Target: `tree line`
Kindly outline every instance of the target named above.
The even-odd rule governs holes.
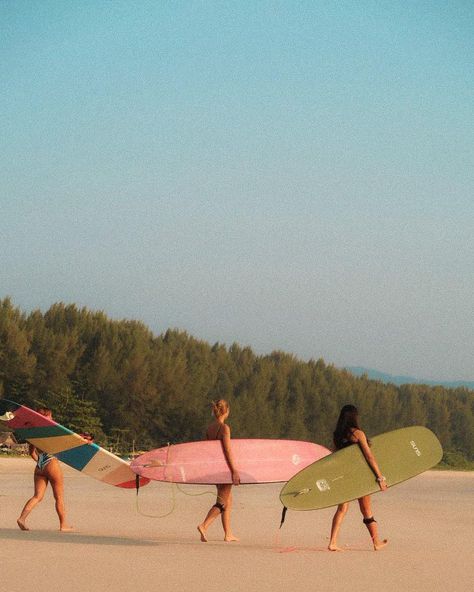
[[[92,431],[101,445],[124,449],[136,448],[146,450],[165,444],[202,439],[205,428],[210,420],[210,402],[223,397],[230,401],[232,437],[305,439],[331,447],[333,429],[341,406],[350,402],[359,407],[365,431],[371,435],[410,425],[425,425],[437,434],[446,453],[445,461],[455,464],[474,461],[474,392],[465,388],[448,389],[440,386],[410,385],[397,386],[355,376],[320,359],[303,361],[288,353],[275,351],[267,355],[256,355],[251,348],[238,345],[210,344],[177,330],[169,330],[157,337],[143,323],[132,320],[112,320],[104,313],[62,303],[53,304],[45,313],[35,310],[27,314],[14,305],[8,297],[0,301],[0,396],[33,407],[44,405],[52,408],[56,420],[76,431]]]

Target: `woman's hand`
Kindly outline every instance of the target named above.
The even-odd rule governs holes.
[[[240,483],[240,476],[238,472],[239,471],[233,470],[232,473],[232,479],[233,485],[239,485]]]
[[[379,485],[381,491],[386,491],[388,488],[385,477],[382,476],[376,479]]]

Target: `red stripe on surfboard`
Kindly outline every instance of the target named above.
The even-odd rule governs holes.
[[[48,427],[56,424],[52,420],[26,407],[19,407],[18,409],[13,411],[15,417],[7,422],[8,427],[14,429],[18,429],[30,427]]]

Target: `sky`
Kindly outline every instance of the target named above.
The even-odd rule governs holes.
[[[474,6],[471,2],[323,1],[78,1],[74,2],[13,0],[0,2],[0,298],[8,296],[25,312],[60,301],[106,312],[110,317],[140,319],[157,334],[176,327],[211,343],[250,345],[256,353],[284,350],[304,359],[321,358],[337,366],[355,365],[427,379],[474,380]]]

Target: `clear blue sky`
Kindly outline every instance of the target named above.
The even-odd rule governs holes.
[[[62,301],[105,311],[114,318],[140,318],[156,333],[175,326],[207,341],[248,344],[259,354],[279,349],[341,365],[362,365],[394,373],[434,379],[474,379],[474,103],[473,46],[474,4],[464,1],[245,2],[127,1],[12,1],[0,3],[0,297],[8,295],[26,311]]]

